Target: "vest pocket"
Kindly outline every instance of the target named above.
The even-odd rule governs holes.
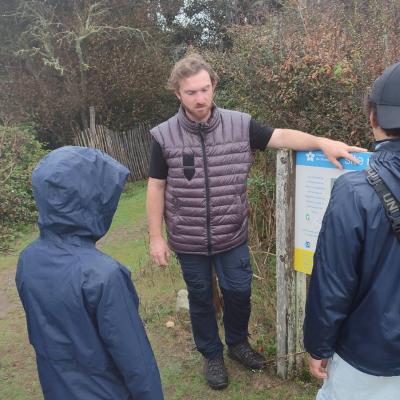
[[[193,177],[195,173],[195,164],[194,155],[195,154],[192,153],[188,154],[183,154],[183,163],[184,175],[189,182]]]

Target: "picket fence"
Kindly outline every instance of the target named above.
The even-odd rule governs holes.
[[[91,127],[75,133],[75,144],[81,146],[96,148],[106,153],[117,160],[124,165],[130,170],[130,176],[128,180],[135,181],[147,178],[148,174],[150,151],[151,137],[149,133],[150,126],[146,123],[139,123],[132,129],[125,131],[118,132],[101,125],[95,125]]]

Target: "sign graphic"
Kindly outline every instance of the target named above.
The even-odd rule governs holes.
[[[295,270],[309,274],[311,274],[318,235],[321,228],[322,220],[329,201],[331,191],[335,181],[340,175],[352,171],[359,171],[363,170],[367,167],[371,153],[352,153],[360,162],[359,166],[346,159],[341,159],[340,161],[345,170],[338,170],[326,157],[321,151],[309,151],[307,152],[296,152],[296,159],[295,225],[295,243],[294,266]]]

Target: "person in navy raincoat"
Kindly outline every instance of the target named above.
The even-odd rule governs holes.
[[[16,284],[26,315],[30,342],[35,349],[40,382],[45,400],[161,400],[163,396],[158,368],[138,311],[138,297],[131,280],[129,271],[115,260],[96,249],[95,243],[108,231],[129,171],[115,160],[98,150],[80,147],[67,146],[51,152],[41,160],[33,172],[32,179],[34,194],[39,213],[40,236],[21,253],[17,267]]]
[[[365,170],[343,174],[335,183],[323,221],[314,258],[314,264],[307,301],[304,326],[304,345],[309,354],[309,370],[315,377],[324,379],[324,383],[317,396],[317,400],[400,400],[400,243],[393,231],[381,200],[369,182]],[[370,168],[379,175],[395,199],[400,203],[400,62],[387,68],[381,76],[374,82],[368,102],[368,114],[375,141],[375,150],[370,159]],[[397,208],[395,217],[400,218],[400,212]]]

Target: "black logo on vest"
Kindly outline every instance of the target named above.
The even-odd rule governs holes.
[[[184,174],[186,178],[186,179],[190,181],[193,177],[195,173],[195,161],[193,152],[188,154],[183,154],[183,162]]]

